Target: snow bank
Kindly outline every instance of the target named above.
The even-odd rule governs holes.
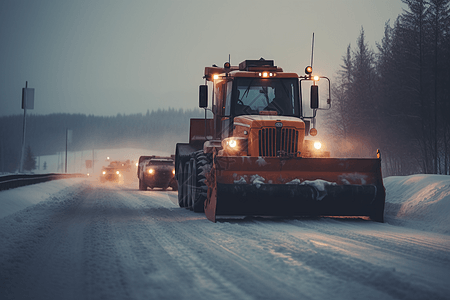
[[[49,198],[65,188],[87,179],[81,178],[72,178],[70,179],[65,179],[55,180],[43,183],[26,186],[8,190],[0,191],[0,218],[4,217],[21,210],[27,207],[38,203]]]
[[[384,179],[384,183],[387,193],[386,197],[385,216],[386,222],[395,225],[399,225],[427,231],[432,231],[446,234],[450,234],[450,176],[444,175],[413,175],[411,176],[398,176],[388,177]]]

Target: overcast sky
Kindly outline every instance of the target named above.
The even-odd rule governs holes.
[[[315,32],[314,72],[333,78],[349,43],[354,46],[363,25],[370,47],[383,38],[385,22],[390,19],[392,23],[402,11],[402,0],[310,0],[210,1],[100,0],[0,0],[0,116],[24,113],[21,107],[21,90],[27,80],[28,87],[35,88],[35,109],[29,113],[39,114],[62,113],[78,113],[102,115],[132,114],[167,108],[196,108],[198,104],[198,85],[202,84],[204,67],[214,64],[221,66],[231,56],[232,66],[246,59],[274,59],[276,65],[285,70],[302,74],[310,59],[312,33]]]

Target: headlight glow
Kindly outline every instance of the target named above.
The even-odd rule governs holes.
[[[175,170],[172,170],[172,174],[175,175]]]
[[[121,172],[117,171],[116,170],[116,174],[119,174]]]
[[[318,150],[321,149],[322,146],[320,142],[319,141],[315,141],[314,144],[314,148]]]
[[[106,173],[107,172],[103,171],[102,174],[105,175]]]
[[[153,174],[154,172],[154,170],[153,169],[149,169],[148,172],[149,174]]]
[[[236,140],[232,139],[228,141],[228,145],[232,148],[234,148],[238,145],[237,144]]]
[[[222,140],[222,146],[224,151],[227,152],[237,154],[242,151],[246,153],[248,145],[247,147],[248,140],[247,138],[239,137],[230,137]]]

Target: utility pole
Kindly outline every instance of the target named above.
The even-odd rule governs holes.
[[[34,109],[34,88],[28,88],[28,83],[26,80],[26,87],[22,89],[22,108],[24,109],[23,126],[23,134],[22,145],[21,156],[19,172],[21,173],[23,172],[23,168],[25,152],[25,148],[26,128],[26,114],[27,108],[30,109]]]
[[[94,176],[95,173],[94,164],[95,160],[94,149],[92,151],[92,167],[93,171],[92,172]]]
[[[66,143],[65,160],[65,173],[67,173],[68,154],[68,144],[71,143],[72,143],[72,130],[69,130],[67,127],[66,129]]]
[[[68,138],[68,130],[66,127],[66,137],[65,152],[65,173],[67,173],[67,154]]]

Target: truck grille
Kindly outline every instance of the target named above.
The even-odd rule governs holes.
[[[259,130],[258,136],[259,138],[259,156],[279,156],[283,154],[293,154],[297,153],[298,149],[298,130],[287,128],[264,128]]]

